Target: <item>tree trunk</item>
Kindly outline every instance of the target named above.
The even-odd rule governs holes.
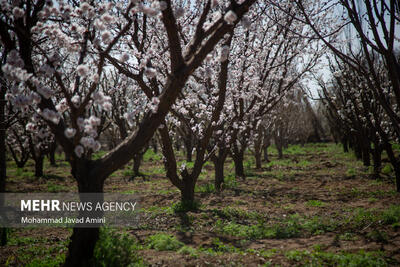
[[[261,169],[262,167],[262,153],[261,149],[255,148],[255,155],[256,165],[256,169]]]
[[[362,155],[363,165],[368,167],[369,165],[370,167],[370,142],[368,140],[364,140],[362,148]]]
[[[194,202],[194,198],[195,182],[192,176],[188,175],[183,177],[183,187],[179,190],[181,190],[181,200],[183,204],[188,206],[187,207],[191,208]]]
[[[343,146],[343,150],[345,153],[349,152],[348,141],[346,136],[344,136],[341,140],[341,142]]]
[[[55,141],[51,143],[49,151],[49,157],[50,165],[54,167],[58,165],[56,165],[55,154],[56,151],[57,145],[56,141]]]
[[[270,146],[264,146],[263,151],[264,161],[266,162],[270,162],[270,161],[268,157],[268,147]]]
[[[140,171],[139,171],[142,159],[144,154],[140,153],[139,153],[135,155],[134,154],[133,161],[133,177],[141,176],[140,175]]]
[[[151,145],[154,153],[157,154],[158,152],[158,147],[157,142],[154,137],[151,142]]]
[[[5,121],[5,87],[0,88],[0,193],[5,193],[6,185],[6,137],[5,132],[6,128]],[[1,247],[7,245],[7,228],[0,228],[0,235],[1,233],[0,242]],[[0,207],[4,206],[4,200],[3,195],[0,198]]]
[[[400,194],[400,162],[397,160],[392,148],[392,146],[387,140],[384,145],[389,159],[394,169],[396,180],[396,189]]]
[[[193,146],[191,138],[187,138],[184,143],[185,144],[186,154],[186,161],[188,162],[192,162],[192,156]]]
[[[381,149],[379,148],[379,144],[374,144],[373,155],[372,153],[373,159],[374,175],[377,177],[379,177],[380,172],[381,168]]]
[[[232,157],[234,161],[235,169],[235,173],[236,177],[240,177],[244,179],[245,179],[244,167],[243,165],[244,155],[244,151],[235,151],[238,153],[233,154]]]
[[[396,190],[399,194],[400,192],[400,169],[399,164],[396,164],[394,167],[395,174],[396,180]]]
[[[35,158],[35,177],[42,177],[43,175],[43,169],[44,159],[44,155],[40,155]]]
[[[283,158],[283,150],[282,143],[279,139],[278,141],[279,138],[276,138],[275,141],[276,148],[278,152],[278,158],[281,159]]]
[[[218,193],[220,193],[222,188],[221,189],[223,182],[224,184],[224,161],[226,160],[222,160],[219,158],[213,161],[214,165],[215,177],[215,188]]]
[[[68,254],[65,261],[64,266],[66,267],[85,266],[89,266],[92,259],[95,246],[99,238],[99,227],[95,228],[82,228],[74,227],[73,231],[68,248]],[[79,193],[102,193],[103,189],[104,179],[101,179],[101,177],[97,177],[83,176],[86,174],[87,176],[89,172],[89,168],[85,168],[78,171],[74,176],[78,182],[78,187]],[[81,203],[87,200],[81,196]],[[96,201],[103,201],[102,197]]]

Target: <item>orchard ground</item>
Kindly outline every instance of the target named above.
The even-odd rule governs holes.
[[[134,262],[138,266],[291,266],[297,265],[332,266],[393,266],[400,264],[400,199],[395,190],[393,175],[389,163],[385,162],[380,179],[374,177],[371,170],[355,159],[352,153],[343,153],[339,145],[324,143],[290,147],[284,151],[284,158],[278,161],[276,149],[270,148],[270,163],[263,163],[263,169],[254,169],[254,159],[250,153],[246,156],[245,166],[247,176],[245,180],[235,178],[233,162],[228,158],[225,168],[225,184],[221,195],[215,194],[213,167],[212,163],[206,163],[196,188],[196,198],[200,202],[198,212],[179,213],[180,193],[165,176],[161,155],[149,150],[145,154],[141,170],[145,176],[129,181],[132,173],[130,164],[115,173],[105,182],[105,192],[117,192],[140,195],[141,215],[140,223],[136,228],[116,229],[104,229],[95,252],[97,262],[105,265]],[[58,228],[31,228],[27,229],[10,229],[9,234],[9,245],[0,248],[0,266],[57,266],[64,261],[71,229]],[[8,161],[7,192],[54,192],[77,191],[77,186],[69,172],[69,166],[60,155],[57,161],[57,167],[51,167],[46,160],[45,178],[35,179],[33,162],[29,161],[24,169],[17,169],[13,161]],[[185,157],[181,154],[182,164]]]

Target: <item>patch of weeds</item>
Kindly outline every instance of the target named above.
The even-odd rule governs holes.
[[[24,171],[24,169],[22,168],[17,168],[15,174],[17,176],[22,176],[22,175]]]
[[[152,149],[148,149],[143,156],[143,161],[147,162],[150,161],[161,161],[162,157],[160,154],[155,153]]]
[[[282,206],[283,209],[287,211],[291,211],[295,210],[296,206],[295,204],[290,203],[284,206]]]
[[[229,244],[226,244],[219,240],[219,238],[214,238],[211,245],[212,245],[213,250],[216,252],[230,253],[234,253],[239,251],[239,249]]]
[[[121,234],[107,228],[100,228],[100,237],[96,245],[94,252],[94,256],[92,266],[100,266],[104,267],[109,266],[146,266],[141,258],[137,253],[138,249],[139,250],[143,248],[133,239],[127,234]]]
[[[351,197],[356,198],[360,197],[364,194],[363,193],[360,189],[356,188],[351,188],[350,195]]]
[[[306,250],[290,250],[292,251],[288,251],[284,254],[286,258],[292,261],[300,262],[301,261],[306,257],[310,255],[310,252]]]
[[[277,253],[277,249],[263,250],[247,249],[246,252],[249,253],[256,255],[265,259],[268,259],[272,257]],[[257,265],[260,266],[264,266],[262,267],[269,266],[273,266],[272,263],[272,261],[268,261],[261,265]]]
[[[63,192],[67,191],[67,188],[65,186],[53,183],[54,182],[48,182],[47,185],[47,191],[50,192]]]
[[[242,237],[249,239],[255,239],[270,238],[283,239],[304,236],[308,234],[316,235],[335,230],[338,226],[338,223],[331,219],[316,216],[309,218],[300,217],[300,214],[294,214],[280,220],[276,223],[272,224],[266,224],[262,219],[258,219],[258,223],[254,225],[249,225],[239,224],[235,222],[223,223],[220,219],[216,223],[216,229],[219,233],[233,236]]]
[[[132,170],[128,169],[129,170],[124,170],[122,174],[123,174],[124,177],[131,177],[135,174],[134,173]]]
[[[305,219],[299,219],[302,225],[302,228],[314,235],[322,234],[326,232],[330,232],[334,231],[339,227],[339,223],[333,219],[328,217],[329,218],[326,218],[318,216],[313,216],[313,217]]]
[[[298,167],[304,168],[309,166],[313,164],[309,161],[306,160],[302,160],[300,161],[295,165]]]
[[[355,228],[359,228],[364,227],[369,224],[378,220],[377,216],[373,210],[368,210],[361,208],[357,208],[351,216],[347,218],[347,223],[351,225]]]
[[[234,189],[238,187],[238,183],[234,174],[229,174],[231,175],[227,175],[225,178],[224,184],[225,188],[232,189]]]
[[[270,161],[267,165],[267,167],[280,166],[282,167],[291,166],[293,165],[293,162],[289,159],[277,159],[279,160],[274,160]]]
[[[352,233],[347,232],[339,236],[339,240],[349,241],[353,241],[358,240],[358,237],[353,233]]]
[[[163,166],[159,166],[161,167],[154,167],[149,171],[146,173],[142,173],[147,176],[148,176],[160,174],[165,174],[165,170]]]
[[[242,209],[239,209],[231,207],[224,207],[222,210],[216,209],[211,210],[217,215],[225,219],[231,220],[238,219],[258,219],[262,217],[257,212],[251,211],[250,212]]]
[[[356,176],[357,172],[355,168],[349,168],[346,172],[346,176],[348,177],[352,177]]]
[[[386,224],[392,224],[399,223],[400,221],[400,205],[392,205],[387,209],[382,212],[381,217],[383,223]]]
[[[67,245],[67,241],[61,241],[56,244],[52,244],[51,241],[46,238],[36,238],[16,236],[10,233],[9,245],[17,246],[14,255],[10,256],[6,261],[4,265],[5,266],[60,266],[65,260],[65,254]]]
[[[211,193],[215,193],[216,192],[215,185],[212,183],[207,183],[205,184],[200,186],[196,186],[195,191],[195,192],[211,194]]]
[[[199,210],[200,206],[201,206],[200,202],[196,201],[180,201],[176,203],[173,204],[172,208],[175,213],[179,213],[191,211],[195,211]]]
[[[159,189],[161,190],[157,190],[157,193],[161,195],[167,195],[177,193],[179,193],[179,190],[175,189],[169,189],[171,190],[163,189]]]
[[[387,233],[378,229],[375,229],[371,231],[365,236],[371,240],[375,241],[376,242],[383,243],[387,243],[389,239]]]
[[[387,164],[381,169],[381,173],[387,175],[391,174],[393,170],[392,166],[390,165],[392,164]]]
[[[323,207],[327,205],[323,202],[319,200],[308,200],[306,203],[307,206],[314,207]]]
[[[176,251],[182,247],[184,246],[184,244],[176,239],[174,236],[162,233],[159,233],[148,237],[147,242],[149,248],[154,249],[158,251]]]
[[[181,247],[178,251],[178,253],[186,255],[188,255],[193,258],[197,258],[199,257],[199,253],[198,252],[195,248],[188,246],[184,245],[186,246]]]
[[[155,206],[151,206],[146,209],[142,209],[142,211],[155,214],[173,214],[173,208],[167,206],[163,207]]]
[[[345,267],[349,266],[356,267],[379,267],[388,266],[388,263],[385,261],[384,256],[381,252],[367,252],[361,251],[357,253],[348,253],[342,252],[337,254],[329,252],[319,251],[312,251],[312,252],[305,250],[295,250],[286,252],[285,255],[288,259],[294,262],[300,262],[304,266],[332,266]]]
[[[24,266],[26,267],[50,267],[61,266],[62,264],[65,260],[65,256],[63,253],[62,255],[58,255],[52,256],[48,255],[42,258],[37,258]]]

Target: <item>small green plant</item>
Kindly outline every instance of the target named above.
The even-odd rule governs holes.
[[[349,168],[346,172],[346,176],[351,177],[352,177],[356,176],[357,172],[355,169],[356,168]]]
[[[148,246],[148,247],[159,251],[176,251],[182,247],[184,246],[184,244],[176,239],[174,236],[162,233],[161,233],[150,236],[147,240]]]
[[[312,251],[302,250],[293,250],[285,253],[285,256],[290,260],[296,262],[300,262],[304,266],[332,266],[345,267],[349,266],[356,267],[379,267],[388,266],[387,262],[384,259],[382,253],[378,252],[367,252],[361,251],[357,253],[340,253],[336,254],[334,253],[317,250]]]
[[[53,183],[54,182],[48,182],[47,185],[47,191],[50,192],[54,193],[56,192],[60,192],[67,191],[67,188],[66,190],[65,186]]]
[[[393,170],[391,165],[390,164],[386,164],[382,169],[381,171],[383,175],[384,174],[389,175]]]
[[[173,204],[172,208],[175,213],[179,213],[191,211],[196,211],[200,208],[201,204],[197,201],[195,200],[193,201],[181,201]]]
[[[208,183],[200,186],[196,186],[195,191],[201,193],[205,193],[209,194],[214,193],[216,192],[215,187],[216,186],[212,183]]]
[[[127,177],[131,177],[135,174],[134,173],[132,170],[128,169],[129,170],[124,170],[123,172],[123,176]]]
[[[392,205],[387,209],[383,211],[381,216],[384,224],[392,224],[399,223],[400,221],[400,205]]]
[[[230,174],[225,177],[225,179],[224,184],[225,188],[230,189],[234,189],[238,187],[238,182],[237,184],[236,178],[234,174]]]
[[[181,247],[178,251],[178,253],[191,256],[193,258],[198,258],[199,254],[197,250],[195,248],[188,246],[185,246]]]
[[[355,234],[347,232],[339,236],[340,241],[341,240],[348,241],[353,241],[358,239],[358,238]]]
[[[216,238],[214,240],[213,238],[212,244],[213,250],[217,252],[237,252],[238,250],[237,248],[231,245],[223,243],[220,239]]]
[[[380,231],[379,229],[375,229],[373,230],[367,234],[367,237],[372,240],[376,242],[385,243],[387,243],[389,238],[388,237],[387,233],[384,231]]]
[[[138,256],[137,251],[142,248],[136,241],[126,234],[121,234],[107,228],[100,228],[100,237],[96,245],[94,252],[94,256],[92,266],[98,266],[102,267],[113,266],[146,266],[143,262],[143,260]]]
[[[319,200],[310,200],[306,202],[306,205],[312,207],[324,207],[326,204],[323,202]]]

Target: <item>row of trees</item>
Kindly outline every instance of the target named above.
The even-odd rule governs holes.
[[[396,28],[400,22],[400,7],[398,1],[357,1],[341,0],[339,1],[328,1],[332,5],[336,5],[344,11],[344,17],[336,22],[337,28],[344,29],[336,39],[341,42],[330,42],[331,35],[335,35],[335,31],[328,29],[322,30],[317,26],[316,13],[311,12],[303,5],[303,1],[297,1],[297,6],[305,21],[319,36],[320,40],[330,49],[331,55],[326,57],[331,75],[327,80],[320,76],[316,78],[321,88],[320,95],[325,107],[330,127],[335,138],[343,143],[345,152],[349,146],[353,147],[357,157],[361,159],[365,166],[370,166],[372,157],[374,171],[377,176],[381,172],[382,152],[385,151],[395,173],[397,191],[400,192],[400,155],[393,149],[393,145],[400,143],[400,71],[399,34]]]
[[[354,25],[353,2],[339,1],[262,1],[251,0],[231,1],[138,1],[97,3],[93,2],[61,2],[55,5],[50,1],[12,1],[1,6],[0,21],[0,34],[2,45],[0,128],[1,167],[0,191],[5,192],[5,151],[6,143],[13,158],[22,164],[31,156],[36,164],[36,175],[40,177],[44,154],[54,155],[55,143],[62,147],[80,192],[103,192],[104,181],[114,172],[133,159],[135,175],[139,174],[140,159],[149,146],[161,145],[167,178],[181,191],[182,200],[189,208],[194,202],[194,188],[205,162],[210,159],[215,165],[215,188],[220,192],[224,179],[224,164],[229,154],[234,159],[236,176],[245,178],[243,160],[245,151],[249,149],[254,152],[257,168],[261,168],[262,152],[267,160],[267,149],[273,139],[282,158],[282,148],[290,142],[304,143],[310,140],[319,141],[324,135],[320,122],[302,90],[304,78],[309,78],[328,47],[337,56],[331,58],[330,65],[335,74],[330,83],[318,77],[331,124],[341,139],[352,138],[362,144],[361,155],[383,148],[389,153],[394,136],[398,141],[398,104],[396,76],[391,69],[393,46],[380,48],[377,41],[364,41],[355,49],[343,50],[339,40],[341,30],[350,22]],[[99,234],[99,229],[74,228],[65,265],[80,266],[89,263]],[[341,4],[350,14],[343,20],[334,20],[335,16],[327,14],[329,7]],[[175,147],[185,146],[187,161],[193,161],[193,167],[178,166]],[[373,120],[375,132],[369,131],[369,122],[365,122],[365,110],[374,109],[378,117]],[[398,19],[397,5],[391,2],[377,9],[384,10],[384,16],[393,9],[393,21]],[[109,152],[99,159],[92,159],[93,153],[110,146]],[[359,68],[356,51],[361,47],[366,63]],[[391,26],[384,40],[394,43],[394,34]],[[385,63],[383,68],[379,68],[368,57],[378,58]],[[361,40],[370,36],[355,26]],[[367,109],[362,100],[376,99]],[[368,131],[368,137],[353,138],[354,128],[361,137]],[[360,98],[353,101],[354,89],[359,93]],[[390,78],[390,84],[380,82],[385,76]],[[380,142],[372,151],[370,143]],[[356,111],[357,117],[352,117],[351,107]],[[398,159],[393,153],[393,167]],[[367,139],[370,150],[364,148]]]

